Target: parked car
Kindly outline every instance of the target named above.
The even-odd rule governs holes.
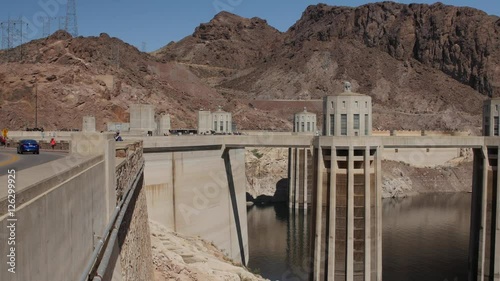
[[[19,154],[23,154],[25,152],[31,152],[35,154],[39,154],[39,145],[35,140],[27,139],[25,140],[21,140],[18,145],[17,149],[17,153]]]

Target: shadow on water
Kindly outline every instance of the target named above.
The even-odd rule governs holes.
[[[404,281],[408,280],[429,281],[459,281],[466,280],[470,213],[470,194],[427,194],[401,199],[389,199],[383,201],[383,281]],[[249,267],[269,280],[308,280],[308,264],[309,260],[311,211],[290,212],[287,203],[263,206],[257,205],[248,209]]]
[[[305,216],[303,209],[296,212],[290,212],[287,203],[281,203],[277,204],[264,206],[257,205],[252,207],[248,210],[248,224],[249,246],[250,255],[249,266],[252,270],[259,273],[264,277],[274,280],[307,280],[308,269],[309,232],[310,212]]]

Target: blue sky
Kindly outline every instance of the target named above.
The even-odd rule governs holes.
[[[177,41],[191,34],[200,23],[207,22],[222,9],[246,17],[252,17],[256,16],[267,20],[269,24],[280,30],[285,31],[298,20],[307,6],[319,3],[341,6],[357,6],[372,2],[359,0],[325,0],[321,1],[305,0],[300,1],[292,0],[77,0],[79,34],[85,36],[98,36],[102,31],[142,49],[142,43],[145,42],[147,51],[153,51],[165,45],[171,41]],[[66,0],[2,0],[0,7],[0,20],[23,17],[30,25],[27,37],[32,40],[41,37],[43,33],[42,21],[38,20],[38,16],[63,17],[66,12]],[[474,7],[494,15],[500,15],[500,0],[467,0],[443,1],[445,4]],[[58,27],[58,20],[53,20],[51,26],[51,33]],[[396,2],[409,4],[416,1],[407,1],[401,0]],[[435,1],[422,0],[417,3],[434,3]]]

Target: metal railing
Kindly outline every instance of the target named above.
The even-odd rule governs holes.
[[[98,281],[102,280],[108,266],[118,234],[119,229],[136,188],[137,184],[142,177],[140,176],[144,170],[144,160],[142,160],[140,164],[140,168],[136,174],[134,181],[130,184],[121,200],[115,209],[106,227],[93,252],[91,257],[86,266],[79,280],[82,281],[90,281],[88,280]]]

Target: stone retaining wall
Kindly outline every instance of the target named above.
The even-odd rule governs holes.
[[[137,172],[140,168],[144,162],[143,155],[143,142],[141,141],[132,143],[126,144],[116,147],[116,155],[117,159],[116,176],[117,182],[116,187],[117,203],[122,199],[123,194],[127,189]]]
[[[142,172],[136,186],[135,191],[126,211],[125,216],[120,227],[118,236],[119,260],[122,280],[126,281],[149,280],[153,280],[153,262],[151,248],[151,238],[148,220],[148,216],[146,198],[144,188],[144,175]],[[116,148],[116,155],[117,159],[116,174],[117,185],[116,189],[117,203],[121,200],[125,192],[134,181],[138,172],[144,163],[143,154],[143,143],[141,141],[133,143],[120,143]]]

